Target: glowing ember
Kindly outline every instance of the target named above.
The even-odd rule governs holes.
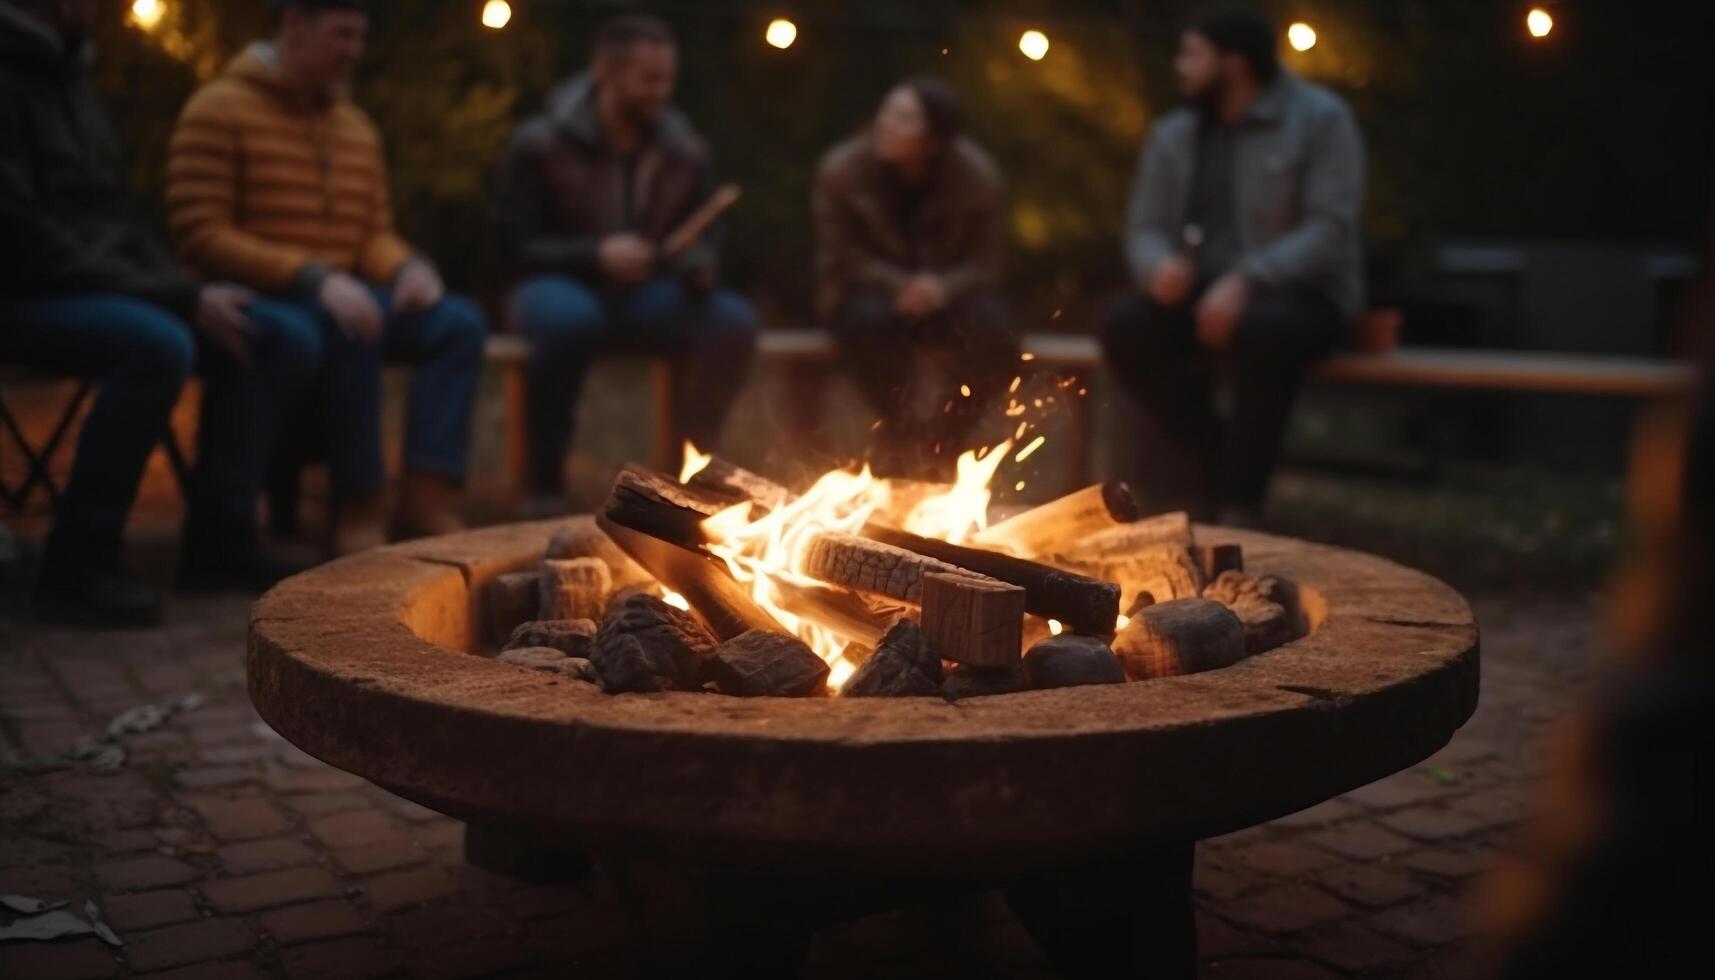
[[[690,607],[689,603],[683,596],[676,592],[670,591],[666,591],[661,599],[668,605],[681,610],[690,611]]]

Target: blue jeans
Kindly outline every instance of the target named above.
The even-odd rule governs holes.
[[[676,437],[690,439],[705,449],[717,444],[728,409],[741,391],[753,357],[758,329],[756,314],[743,298],[728,290],[693,291],[671,278],[656,278],[622,291],[602,292],[566,275],[543,275],[525,281],[511,294],[511,322],[533,345],[527,393],[531,480],[536,493],[551,494],[561,490],[564,455],[575,427],[574,413],[588,370],[600,354],[639,353],[671,357],[676,368],[672,426]]]
[[[82,428],[72,471],[59,501],[44,557],[43,581],[70,585],[91,569],[118,564],[123,531],[147,458],[164,434],[172,408],[194,363],[202,369],[205,387],[187,519],[187,545],[201,538],[212,545],[238,549],[254,543],[254,500],[284,407],[304,389],[320,357],[321,343],[316,332],[260,323],[252,333],[253,365],[246,366],[208,344],[199,349],[192,329],[175,315],[149,303],[121,295],[87,294],[34,300],[0,308],[0,359],[100,381],[99,392]]]
[[[249,314],[256,323],[312,331],[322,338],[325,354],[318,395],[322,423],[328,440],[330,481],[337,499],[367,496],[379,492],[385,480],[380,436],[382,362],[407,364],[415,368],[409,387],[404,457],[406,470],[434,473],[460,483],[466,478],[470,422],[482,365],[486,327],[483,315],[471,301],[450,294],[428,309],[402,314],[393,313],[389,290],[373,290],[387,321],[379,345],[347,338],[331,315],[313,300],[270,297],[255,302]]]

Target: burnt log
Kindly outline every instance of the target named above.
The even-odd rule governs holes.
[[[1230,666],[1247,656],[1244,629],[1237,616],[1223,604],[1207,599],[1189,598],[1160,603],[1144,608],[1115,638],[1113,648],[1134,681],[1194,673]]]
[[[597,523],[602,530],[647,570],[654,571],[614,535],[609,525],[614,524],[687,548],[697,548],[708,540],[700,524],[707,518],[737,504],[750,502],[750,498],[742,491],[699,485],[681,484],[669,476],[637,466],[625,466],[618,474]]]
[[[1069,541],[1074,541],[1136,521],[1139,516],[1139,506],[1129,486],[1121,481],[1109,481],[1093,485],[1023,512],[986,528],[971,537],[972,543],[983,546],[1000,547],[1026,558],[1051,553]]]
[[[755,629],[782,634],[788,632],[776,619],[753,600],[747,588],[733,579],[725,563],[714,557],[612,522],[603,516],[597,522],[609,536],[668,589],[680,594],[721,641]]]
[[[603,689],[611,693],[659,691],[669,689],[697,689],[703,665],[719,642],[697,618],[652,596],[639,594],[628,598],[617,614],[607,619],[598,630],[590,658],[601,679]]]
[[[708,463],[686,482],[688,486],[724,495],[743,494],[756,503],[771,510],[776,509],[795,499],[796,495],[785,486],[717,456],[710,458]]]
[[[522,647],[504,651],[496,657],[496,661],[562,676],[574,680],[595,684],[599,684],[599,676],[590,660],[580,657],[569,657],[558,649],[547,647]]]
[[[960,573],[958,566],[926,557],[920,553],[852,535],[823,532],[809,542],[799,568],[803,574],[826,582],[915,604],[921,604],[923,595],[923,577],[931,572]]]
[[[938,696],[941,690],[942,674],[941,660],[916,622],[906,619],[899,622],[889,631],[875,650],[846,681],[839,692],[841,697],[887,697]]]
[[[863,535],[867,538],[1026,589],[1025,611],[1047,618],[1055,619],[1080,632],[1103,634],[1112,632],[1119,614],[1120,588],[1117,584],[1014,556],[928,538],[872,523],[864,528]]]
[[[1099,638],[1082,634],[1064,633],[1038,642],[1023,657],[1022,666],[1033,690],[1100,684],[1125,683],[1126,674],[1113,650]]]
[[[519,624],[537,619],[540,599],[539,586],[539,574],[535,571],[518,571],[499,574],[483,585],[483,600],[484,618],[490,641],[497,644],[504,643]]]
[[[703,663],[703,677],[714,683],[721,693],[743,697],[771,696],[782,697],[804,697],[824,690],[830,667],[799,638],[787,634],[753,630],[720,643]]]
[[[1025,600],[1025,590],[1017,586],[989,579],[975,578],[963,573],[935,573],[925,574],[922,584],[923,608],[921,625],[930,645],[941,659],[974,666],[999,667],[1017,662],[1021,649]]]
[[[540,620],[523,623],[515,629],[504,647],[505,651],[529,648],[551,648],[561,651],[563,655],[571,657],[587,657],[592,646],[597,628],[596,623],[588,619],[563,619],[559,620]]]
[[[942,690],[943,696],[952,701],[975,697],[1014,693],[1030,689],[1029,677],[1021,661],[1016,661],[1009,665],[1001,667],[983,667],[961,664],[947,672]]]
[[[607,597],[613,586],[608,564],[596,556],[567,559],[545,559],[540,566],[538,617],[545,620],[582,619],[596,620],[603,614]]]

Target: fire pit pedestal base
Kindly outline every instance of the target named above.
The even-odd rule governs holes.
[[[599,862],[618,888],[637,933],[645,937],[660,975],[715,978],[799,975],[816,931],[831,925],[940,898],[953,905],[978,889],[996,887],[1057,973],[1071,980],[1120,977],[1193,978],[1196,972],[1196,936],[1191,894],[1193,845],[1187,844],[1002,881],[888,880],[696,870],[683,865],[618,855],[604,856]]]

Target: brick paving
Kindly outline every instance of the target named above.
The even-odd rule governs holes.
[[[247,600],[179,597],[163,630],[131,633],[84,633],[41,627],[20,613],[17,582],[0,588],[0,751],[27,756],[61,752],[126,708],[198,692],[205,702],[149,732],[125,738],[125,764],[105,775],[82,764],[50,773],[0,769],[0,893],[95,902],[125,944],[114,950],[94,939],[0,945],[0,977],[236,978],[644,976],[610,886],[597,874],[556,886],[530,885],[489,874],[462,862],[459,824],[311,759],[275,735],[253,714],[242,687]],[[1478,713],[1447,749],[1411,770],[1270,824],[1201,845],[1195,887],[1204,975],[1211,978],[1462,977],[1481,969],[1463,899],[1529,804],[1543,730],[1581,693],[1593,655],[1595,605],[1589,598],[1494,597],[1477,602],[1484,631],[1484,692]],[[824,932],[813,946],[809,977],[1035,977],[1051,975],[1020,926],[994,896],[976,896],[968,907],[906,909]]]

